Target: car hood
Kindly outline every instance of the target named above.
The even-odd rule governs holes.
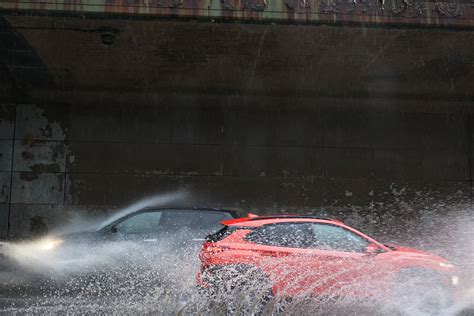
[[[435,255],[429,252],[413,248],[398,245],[388,244],[387,245],[388,247],[394,251],[407,252],[407,253],[420,254],[433,256]]]
[[[87,231],[80,231],[71,233],[59,234],[55,236],[66,241],[70,241],[77,242],[85,241],[85,242],[94,240],[95,241],[103,238],[103,234],[100,233],[100,231],[95,231],[91,230],[89,231],[85,230]]]
[[[429,261],[437,264],[442,263],[450,263],[448,260],[442,257],[437,255],[430,252],[417,249],[398,245],[389,244],[385,246],[387,246],[394,251],[403,257],[419,258],[420,259]]]

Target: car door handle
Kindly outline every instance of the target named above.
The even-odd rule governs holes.
[[[291,254],[287,252],[277,251],[268,251],[264,250],[259,252],[262,256],[279,257],[285,257],[290,255]]]
[[[144,242],[157,242],[157,239],[144,239]]]

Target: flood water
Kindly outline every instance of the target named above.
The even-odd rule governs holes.
[[[245,293],[238,293],[232,298],[210,298],[197,291],[196,276],[199,269],[198,248],[195,244],[171,254],[164,245],[173,241],[167,241],[155,247],[127,242],[117,242],[105,245],[70,245],[57,252],[38,251],[31,242],[17,243],[1,243],[0,249],[5,262],[0,273],[0,314],[96,314],[151,314],[184,315],[230,314],[243,315],[251,314],[354,315],[474,315],[474,248],[472,207],[468,204],[451,199],[444,202],[409,203],[398,201],[398,209],[391,205],[392,211],[387,217],[405,212],[405,219],[392,218],[393,225],[379,223],[367,220],[367,216],[356,216],[360,210],[355,208],[350,211],[349,224],[371,234],[380,241],[396,243],[430,251],[448,259],[460,268],[460,291],[454,301],[448,303],[435,313],[419,305],[413,299],[408,303],[394,299],[382,302],[377,300],[363,301],[347,299],[317,298],[306,296],[297,297],[290,302],[274,298],[262,309]],[[414,286],[411,290],[410,297],[422,297],[424,293]],[[148,205],[142,202],[121,212],[129,212]],[[344,212],[344,210],[335,208],[332,212]],[[158,202],[152,199],[147,202]]]

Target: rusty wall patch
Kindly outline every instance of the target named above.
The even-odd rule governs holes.
[[[168,6],[171,8],[175,8],[182,7],[184,4],[184,0],[170,0]]]
[[[242,9],[244,9],[256,11],[264,11],[267,6],[267,1],[265,0],[245,0],[244,5],[243,3]]]
[[[37,215],[30,218],[30,232],[32,236],[41,236],[47,234],[49,230],[47,225],[44,220],[45,219],[41,216]]]
[[[392,14],[396,16],[398,15],[411,16],[409,17],[423,16],[426,10],[425,3],[420,0],[384,0],[382,7],[383,10]]]
[[[39,178],[39,175],[36,173],[31,173],[23,172],[19,174],[19,178],[22,180],[29,182],[33,181]]]
[[[151,0],[149,1],[149,5],[150,7],[161,8],[178,8],[183,7],[184,3],[184,0]]]
[[[267,6],[267,1],[265,0],[221,0],[221,5],[223,9],[228,10],[242,10],[263,11]]]
[[[463,15],[463,6],[459,4],[455,3],[437,2],[434,7],[435,11],[439,16],[448,17],[453,17],[451,18],[459,17]]]
[[[21,2],[21,9],[30,12],[41,10],[55,12],[64,4],[63,11],[76,12],[82,16],[89,14],[112,14],[121,13],[131,16],[197,17],[213,19],[221,17],[226,19],[276,22],[281,21],[287,22],[322,23],[352,23],[402,25],[431,25],[443,27],[474,27],[474,6],[464,5],[461,0],[432,2],[419,0],[277,0],[270,2],[266,0],[221,0],[217,1],[207,0],[192,1],[184,0],[64,0],[53,5],[48,2]],[[0,10],[18,10],[20,0],[0,0]]]
[[[221,0],[221,5],[223,9],[228,10],[235,10],[239,8],[237,7],[235,1],[231,0]]]
[[[294,11],[299,8],[297,7],[306,8],[310,8],[311,6],[311,4],[309,0],[284,0],[284,2],[289,11]]]
[[[67,114],[67,108],[60,106],[47,106],[43,107],[35,105],[29,105],[23,104],[17,106],[17,116],[16,137],[18,139],[25,139],[33,141],[36,140],[64,140],[66,136]]]
[[[410,17],[415,17],[424,16],[426,9],[425,4],[420,0],[320,0],[319,5],[320,12],[327,14],[345,14],[376,15],[384,15]]]

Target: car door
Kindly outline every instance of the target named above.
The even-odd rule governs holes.
[[[360,236],[337,226],[306,222],[294,222],[266,225],[247,236],[247,240],[255,243],[252,250],[258,253],[261,258],[260,266],[273,280],[274,290],[284,296],[307,295],[319,295],[330,296],[353,295],[354,290],[359,288],[354,285],[365,275],[367,264],[374,260],[364,251],[369,242]]]
[[[322,223],[311,223],[312,239],[309,247],[301,250],[300,255],[304,256],[307,263],[311,271],[308,278],[308,286],[307,291],[315,295],[321,295],[334,297],[347,296],[360,296],[367,292],[368,288],[367,277],[377,264],[373,255],[366,252],[366,248],[371,243],[367,239],[338,225]]]
[[[302,292],[309,287],[312,270],[310,263],[311,258],[307,256],[305,250],[309,248],[312,237],[311,226],[307,223],[287,223],[280,223],[264,225],[246,236],[245,240],[252,243],[250,247],[253,253],[258,254],[258,265],[272,280],[274,291],[280,295],[285,296],[293,296]]]

